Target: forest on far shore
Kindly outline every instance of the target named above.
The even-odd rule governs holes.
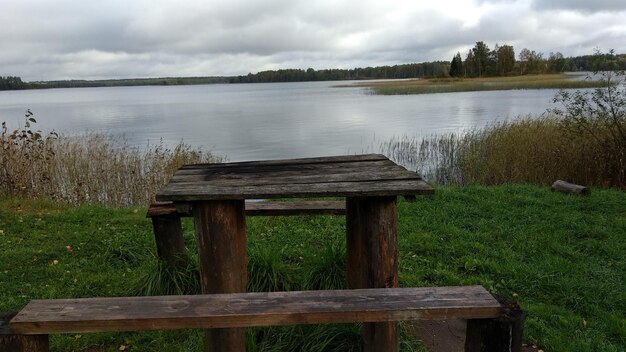
[[[480,41],[466,53],[464,60],[459,52],[449,61],[437,61],[396,65],[346,69],[288,69],[270,70],[236,76],[175,77],[92,80],[65,80],[24,82],[19,76],[0,76],[0,90],[12,90],[29,89],[122,86],[215,84],[222,83],[251,83],[352,80],[401,79],[435,77],[477,77],[510,76],[533,74],[590,71],[626,70],[626,54],[609,53],[571,57],[565,57],[559,52],[547,54],[524,48],[516,56],[514,46],[496,44],[492,50],[484,42]]]

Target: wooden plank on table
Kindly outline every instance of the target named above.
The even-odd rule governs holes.
[[[381,170],[399,170],[406,171],[406,169],[396,164],[389,160],[379,160],[381,161],[362,162],[364,161],[339,163],[309,164],[299,164],[277,165],[259,167],[257,166],[245,166],[233,167],[225,165],[222,167],[214,167],[187,169],[178,169],[175,173],[176,176],[190,175],[209,175],[217,177],[241,177],[257,175],[260,176],[287,175],[291,173],[321,174],[326,173],[348,173],[358,171],[365,169],[369,171],[374,172]]]
[[[296,201],[274,202],[246,202],[245,207],[246,215],[253,216],[259,215],[268,216],[310,215],[342,215],[346,213],[346,205],[345,201]]]
[[[291,215],[344,215],[346,210],[345,200],[339,201],[327,201],[315,200],[313,201],[292,201],[278,202],[256,201],[245,201],[245,207],[246,215],[251,216],[274,216],[278,215],[282,216]],[[185,211],[180,211],[173,202],[157,202],[152,204],[149,208],[146,216],[150,218],[153,217],[188,217],[193,215],[189,206]]]
[[[337,156],[319,157],[307,158],[287,159],[273,160],[251,161],[224,163],[192,164],[181,167],[181,169],[208,168],[218,167],[217,168],[229,167],[252,166],[257,167],[283,165],[288,164],[308,164],[331,163],[338,163],[360,161],[371,161],[390,160],[382,154],[364,154],[362,155],[345,155]]]
[[[407,172],[399,172],[396,170],[389,170],[373,172],[366,170],[356,172],[342,173],[300,174],[296,172],[284,173],[275,173],[272,175],[243,175],[240,177],[221,177],[217,175],[174,175],[169,183],[186,183],[190,184],[197,183],[210,183],[216,186],[222,186],[232,185],[236,186],[271,185],[289,184],[345,182],[375,181],[382,180],[422,180],[419,174]]]
[[[498,317],[501,311],[501,305],[481,286],[371,289],[320,291],[303,291],[260,293],[242,293],[184,296],[163,296],[42,300],[34,300],[28,303],[9,324],[13,332],[25,334],[155,330],[190,328],[223,328],[280,325],[330,323],[369,322],[406,320],[459,319],[477,319]]]
[[[179,212],[175,204],[171,202],[153,202],[150,206],[146,215],[149,218],[153,217],[172,216],[190,216],[191,212],[190,211],[182,213]]]
[[[253,186],[218,186],[208,183],[170,183],[155,196],[158,201],[190,201],[220,199],[263,199],[267,198],[312,197],[377,196],[406,195],[419,195],[434,194],[434,189],[423,180],[379,180],[375,181],[351,182],[341,182],[298,184],[265,185]]]

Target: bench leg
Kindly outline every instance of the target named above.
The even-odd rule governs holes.
[[[27,352],[49,352],[49,340],[48,335],[22,335],[22,351]]]
[[[350,289],[365,288],[389,288],[398,286],[397,263],[397,218],[396,197],[349,197],[346,201],[346,230],[348,265],[347,271],[348,285]],[[363,350],[374,352],[398,352],[397,323],[393,322],[382,322],[380,323],[364,323],[362,333]]]
[[[493,319],[475,319],[467,321],[467,326],[465,348],[466,352],[522,352],[522,342],[523,324],[525,315],[518,305],[514,301],[501,297],[495,296],[503,306],[504,311],[501,317]]]
[[[185,266],[187,263],[186,250],[185,248],[181,220],[179,216],[153,216],[152,218],[153,230],[159,259],[164,261],[176,267]]]
[[[5,352],[49,352],[49,344],[48,335],[0,335],[0,351]]]
[[[201,284],[202,292],[206,294],[246,292],[247,286],[247,256],[244,201],[232,200],[234,201],[205,201],[194,204],[193,209],[200,264]],[[230,328],[226,329],[211,329],[206,331],[206,351],[217,352],[245,352],[245,330],[241,328]]]
[[[49,348],[48,335],[24,335],[14,334],[9,330],[8,323],[18,312],[6,312],[4,313],[0,313],[0,352],[48,352]]]

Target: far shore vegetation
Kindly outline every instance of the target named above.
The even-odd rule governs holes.
[[[603,87],[603,83],[598,80],[584,79],[584,74],[540,74],[536,75],[513,76],[497,77],[455,78],[437,78],[402,80],[386,81],[374,81],[345,85],[341,85],[337,87],[366,87],[371,88],[372,93],[382,95],[426,94],[456,92],[531,89],[575,89]]]

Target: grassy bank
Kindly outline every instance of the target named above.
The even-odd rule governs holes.
[[[623,351],[626,347],[626,286],[626,262],[623,257],[626,250],[626,195],[623,191],[594,189],[590,197],[583,198],[554,193],[543,187],[510,185],[494,187],[439,188],[435,196],[418,198],[416,203],[399,202],[399,265],[401,286],[414,286],[480,284],[495,292],[517,298],[528,313],[524,340],[545,346],[547,351]],[[153,274],[158,271],[151,227],[143,208],[110,209],[96,206],[69,207],[44,202],[4,198],[0,203],[0,311],[18,309],[30,299],[97,296],[118,296],[138,293],[155,280]],[[248,220],[250,290],[345,287],[344,218],[319,216],[288,218],[253,218]],[[200,349],[201,333],[197,331],[69,335],[52,337],[52,344],[55,351],[117,351],[122,344],[131,351],[194,351]],[[349,350],[358,338],[356,327],[339,325],[330,327],[294,327],[251,330],[248,335],[249,350],[270,350],[270,345],[281,351]],[[191,222],[185,222],[185,237],[190,254],[195,252]],[[408,340],[405,351],[418,349],[416,342]],[[195,263],[188,272],[195,273]],[[193,291],[194,285],[183,284]]]
[[[506,77],[462,78],[439,78],[393,81],[371,82],[357,83],[353,85],[339,87],[352,87],[356,86],[369,87],[374,94],[385,95],[426,94],[452,92],[483,91],[529,89],[554,89],[577,88],[592,88],[604,86],[601,82],[592,80],[583,80],[578,76],[562,74],[544,74],[540,75],[530,75]]]

